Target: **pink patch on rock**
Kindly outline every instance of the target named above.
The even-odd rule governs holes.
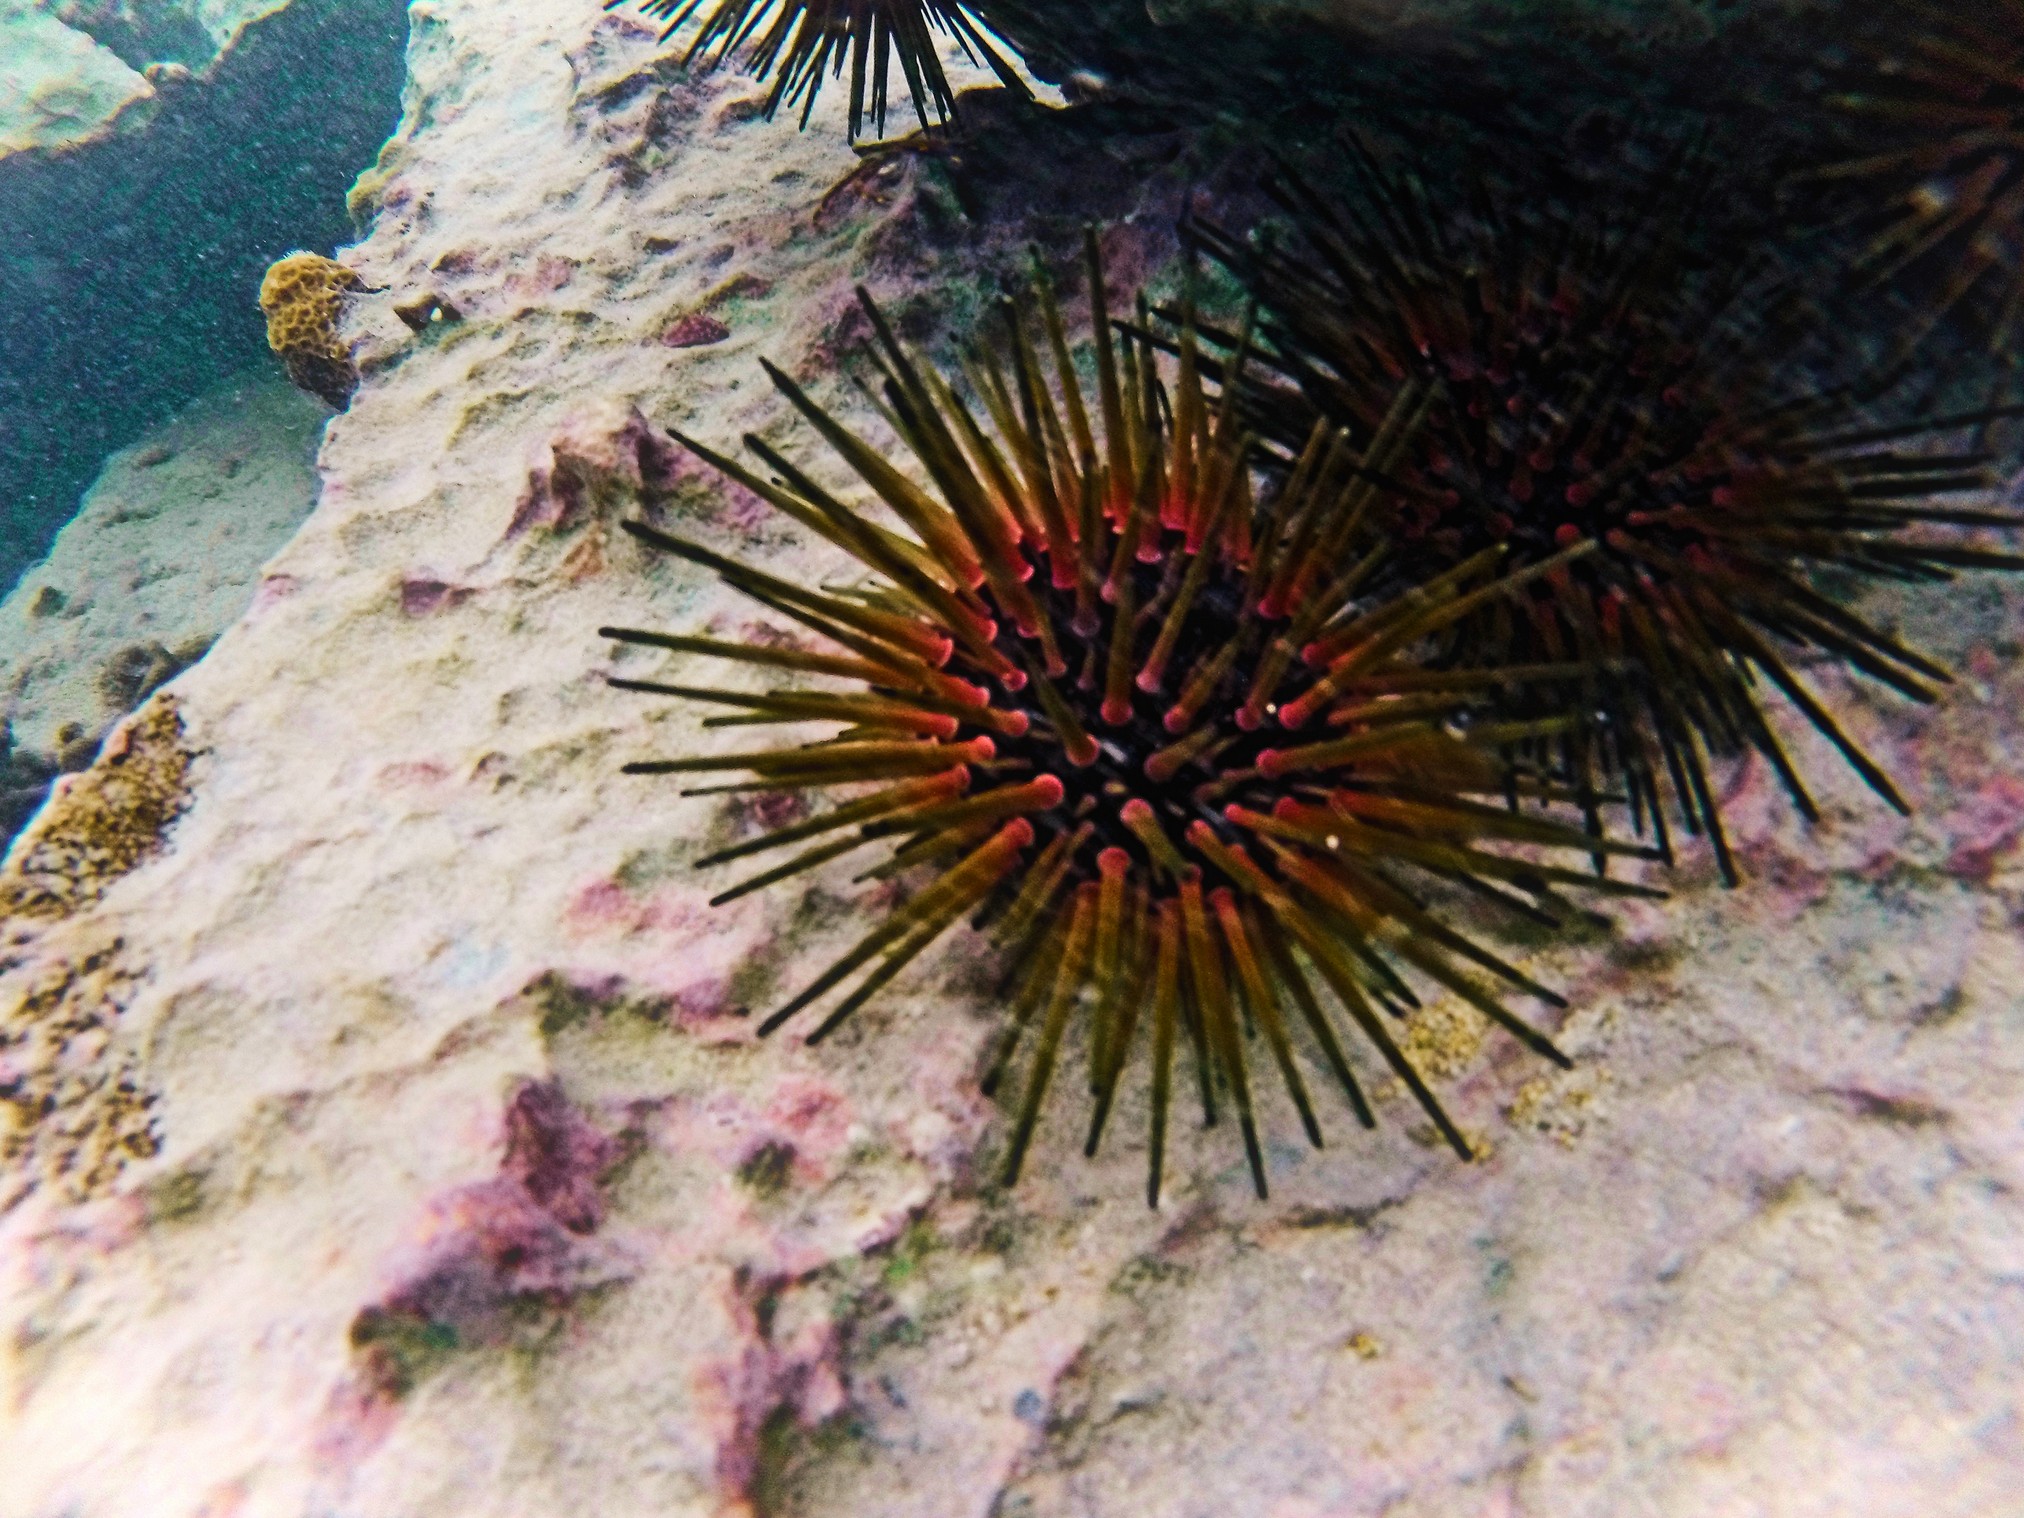
[[[249,613],[255,616],[292,597],[299,591],[301,583],[296,576],[284,574],[264,576],[257,587]]]
[[[661,334],[658,342],[670,348],[682,349],[714,345],[727,340],[731,335],[731,329],[719,319],[707,313],[693,313],[678,320]]]
[[[523,298],[552,293],[568,285],[572,280],[576,267],[573,261],[553,255],[544,255],[537,262],[532,271],[510,275],[504,283],[508,294]]]
[[[431,578],[403,579],[400,594],[401,608],[406,617],[421,618],[455,609],[475,593],[470,589]]]
[[[603,407],[571,416],[537,452],[529,468],[528,481],[504,536],[510,540],[538,527],[554,531],[567,530],[593,518],[610,516],[648,490],[666,490],[676,479],[677,454],[672,443],[654,429],[637,408]]]
[[[710,293],[707,304],[713,308],[733,299],[759,299],[771,294],[774,287],[772,282],[748,272],[743,272],[730,278]]]
[[[788,1076],[781,1079],[764,1110],[767,1120],[795,1140],[796,1150],[810,1150],[825,1154],[839,1153],[849,1142],[850,1108],[841,1092],[831,1084],[806,1077]]]
[[[573,928],[590,931],[617,926],[628,927],[636,925],[641,910],[632,895],[616,882],[607,880],[593,883],[579,891],[564,910],[565,919]]]
[[[745,487],[719,474],[716,470],[685,450],[677,448],[673,452],[668,481],[669,488],[692,480],[708,486],[723,502],[722,519],[725,525],[742,532],[753,532],[775,520],[778,515],[771,506]]]
[[[728,809],[740,832],[761,833],[773,831],[799,821],[810,814],[806,797],[796,792],[759,792],[733,798]]]
[[[377,778],[380,785],[390,789],[434,786],[449,778],[450,771],[446,765],[432,761],[411,761],[388,764],[381,769]]]
[[[786,1076],[779,1079],[762,1106],[739,1094],[723,1091],[668,1103],[663,1109],[652,1141],[672,1154],[701,1155],[728,1177],[769,1147],[788,1158],[793,1175],[810,1182],[829,1177],[835,1163],[850,1149],[853,1111],[842,1092],[815,1077]]]
[[[370,1452],[392,1427],[397,1404],[438,1359],[460,1349],[504,1342],[528,1307],[564,1311],[586,1290],[628,1279],[631,1272],[621,1256],[588,1240],[604,1218],[603,1179],[622,1156],[621,1144],[585,1119],[554,1084],[526,1081],[517,1088],[504,1111],[504,1153],[497,1177],[457,1188],[428,1206],[416,1258],[397,1274],[397,1285],[355,1317],[350,1330],[358,1374],[334,1396],[318,1448],[327,1460],[345,1464]]]
[[[2000,857],[2016,843],[2024,828],[2024,778],[1999,773],[1946,815],[1942,827],[1951,844],[1945,867],[1948,873],[1969,881],[1987,883]]]
[[[535,1204],[573,1232],[589,1233],[602,1222],[604,1213],[599,1181],[620,1159],[620,1144],[584,1119],[564,1097],[558,1084],[526,1082],[520,1087],[507,1112],[507,1151],[501,1169],[502,1178],[518,1181]]]
[[[702,1032],[729,1019],[741,1019],[750,1009],[734,1004],[728,981],[719,976],[708,976],[674,992],[670,998],[675,1024],[686,1031]]]
[[[780,1413],[790,1414],[801,1428],[811,1430],[841,1413],[849,1402],[841,1373],[841,1341],[835,1322],[826,1315],[810,1318],[783,1332],[776,1317],[776,1303],[790,1282],[741,1270],[733,1280],[728,1305],[732,1319],[748,1342],[740,1354],[707,1365],[697,1372],[697,1400],[716,1440],[716,1474],[722,1495],[732,1504],[749,1504],[759,1471],[762,1431]]]

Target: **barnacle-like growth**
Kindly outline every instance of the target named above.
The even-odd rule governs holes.
[[[1667,800],[1688,831],[1708,834],[1724,877],[1736,878],[1709,773],[1710,759],[1756,749],[1810,821],[1817,809],[1759,700],[1767,681],[1895,808],[1906,807],[1893,782],[1845,731],[1798,671],[1809,656],[1836,659],[1919,702],[1932,701],[1948,672],[1820,589],[1814,575],[1832,569],[1866,580],[1947,581],[1960,569],[2024,567],[2024,559],[1965,541],[1960,530],[2018,525],[1981,496],[1995,484],[1987,456],[1940,446],[1948,433],[1998,414],[1873,426],[1841,392],[1776,396],[1759,354],[1779,354],[1801,328],[1790,307],[1745,281],[1717,285],[1684,266],[1669,228],[1692,215],[1690,171],[1674,166],[1640,209],[1615,221],[1552,226],[1506,218],[1486,195],[1468,215],[1437,214],[1420,187],[1359,150],[1361,201],[1331,200],[1288,173],[1276,189],[1299,237],[1279,247],[1198,224],[1193,233],[1257,301],[1259,343],[1231,387],[1242,415],[1303,472],[1339,442],[1379,437],[1401,383],[1427,387],[1426,419],[1387,468],[1395,486],[1368,519],[1396,548],[1389,568],[1404,584],[1427,582],[1495,550],[1514,568],[1545,565],[1572,543],[1594,542],[1597,552],[1530,579],[1525,594],[1484,603],[1453,628],[1438,661],[1479,668],[1573,661],[1587,671],[1582,681],[1527,684],[1516,713],[1579,717],[1575,729],[1531,744],[1531,757],[1588,799],[1620,785],[1641,833],[1648,824],[1668,855]],[[1324,692],[1336,688],[1331,669],[1353,646],[1330,633],[1303,648]],[[1281,715],[1290,728],[1320,717],[1324,704],[1304,697]]]
[[[965,369],[974,404],[904,349],[867,296],[886,417],[932,488],[847,428],[770,365],[772,381],[907,530],[880,525],[753,436],[763,475],[684,437],[682,443],[872,572],[869,584],[820,591],[773,576],[641,522],[627,524],[638,540],[698,565],[830,645],[820,652],[608,627],[614,640],[844,681],[847,689],[759,691],[614,678],[615,686],[727,707],[710,725],[841,723],[831,739],[628,765],[641,775],[740,775],[725,790],[817,792],[866,786],[827,811],[710,855],[707,867],[801,848],[717,897],[722,903],[875,844],[888,851],[866,874],[925,881],[903,905],[764,1022],[764,1033],[840,991],[809,1039],[827,1036],[962,918],[973,915],[1008,952],[1010,1013],[985,1086],[1026,1067],[1006,1173],[1015,1179],[1073,1025],[1086,1028],[1093,1154],[1122,1076],[1141,1048],[1151,1053],[1150,1199],[1157,1201],[1177,1046],[1186,1044],[1206,1121],[1234,1106],[1257,1191],[1266,1190],[1251,1071],[1269,1056],[1312,1142],[1322,1142],[1299,1047],[1310,1047],[1366,1126],[1374,1120],[1341,1038],[1345,1014],[1463,1157],[1470,1149],[1386,1026],[1416,1002],[1415,979],[1458,995],[1543,1056],[1565,1063],[1549,1039],[1506,1007],[1495,984],[1558,1005],[1555,995],[1442,920],[1425,890],[1469,890],[1533,919],[1558,920],[1561,886],[1637,891],[1549,862],[1554,850],[1643,852],[1477,799],[1506,785],[1541,798],[1555,793],[1494,758],[1499,747],[1558,725],[1475,723],[1490,683],[1566,677],[1568,670],[1422,672],[1406,656],[1443,629],[1580,561],[1591,545],[1574,543],[1521,575],[1495,578],[1498,549],[1378,604],[1358,599],[1388,555],[1346,552],[1384,492],[1373,474],[1406,443],[1418,403],[1405,393],[1368,451],[1336,450],[1257,507],[1234,415],[1206,405],[1191,335],[1169,386],[1149,347],[1114,342],[1092,234],[1096,395],[1084,396],[1059,310],[1042,279],[1039,340],[1012,306],[1005,352],[980,351]],[[1314,707],[1313,732],[1289,743],[1274,718],[1291,701]],[[1298,657],[1318,638],[1344,650],[1323,675]]]
[[[1922,318],[1902,346],[1906,355],[1935,323],[1972,302],[1987,327],[1989,352],[2009,352],[2024,324],[2024,0],[1982,0],[1973,4],[1904,4],[1892,7],[1890,35],[1861,49],[1865,60],[1852,87],[1830,98],[1876,139],[1871,151],[1827,167],[1814,177],[1860,197],[1855,215],[1868,234],[1855,265],[1871,283],[1909,282],[1917,287]]]
[[[775,79],[766,107],[769,120],[782,106],[801,107],[801,126],[807,124],[826,78],[840,77],[848,66],[851,90],[850,139],[856,141],[868,114],[876,137],[885,135],[891,60],[897,58],[915,113],[923,127],[949,121],[956,104],[939,52],[937,33],[953,37],[970,61],[988,66],[1007,88],[1028,99],[1031,94],[1008,55],[988,31],[977,6],[961,0],[645,0],[644,13],[668,21],[664,37],[671,37],[700,13],[703,20],[685,61],[714,68],[741,51],[748,70],[760,80]],[[624,0],[608,0],[608,9]]]

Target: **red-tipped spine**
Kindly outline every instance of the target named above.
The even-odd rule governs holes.
[[[1083,726],[1072,709],[1048,679],[1043,675],[1034,684],[1034,693],[1048,722],[1054,729],[1058,740],[1071,764],[1078,768],[1085,768],[1095,763],[1100,753],[1100,747]]]
[[[976,710],[965,716],[964,720],[974,725],[984,727],[1001,736],[1015,739],[1024,737],[1030,729],[1030,719],[1024,711],[1008,710],[993,705]]]
[[[968,798],[910,812],[907,816],[881,820],[867,830],[878,835],[927,829],[939,832],[962,829],[978,829],[1004,818],[1051,810],[1061,804],[1066,789],[1055,776],[1043,775],[1031,781],[1015,785],[999,787]]]
[[[1080,527],[1077,539],[1076,602],[1071,624],[1078,636],[1091,639],[1100,631],[1102,624],[1097,602],[1101,575],[1099,551],[1108,541],[1109,531],[1099,494],[1100,483],[1090,461],[1086,460]]]
[[[1243,849],[1225,843],[1207,822],[1198,819],[1190,825],[1187,834],[1188,843],[1218,869],[1235,881],[1248,893],[1269,901],[1283,900],[1284,892]]]
[[[1299,697],[1282,705],[1278,714],[1280,726],[1287,731],[1296,731],[1305,726],[1337,696],[1345,681],[1332,673],[1318,681]],[[1346,662],[1342,673],[1347,674]]]
[[[1132,717],[1131,683],[1133,634],[1136,615],[1136,591],[1131,577],[1127,575],[1115,600],[1110,642],[1107,654],[1105,694],[1101,709],[1102,720],[1113,726],[1122,726]],[[1120,543],[1119,558],[1124,557],[1125,545]]]
[[[1193,553],[1181,584],[1165,613],[1156,640],[1136,678],[1137,688],[1148,694],[1156,694],[1164,684],[1166,670],[1212,562],[1210,555]]]
[[[1177,735],[1189,729],[1234,665],[1241,648],[1241,639],[1234,637],[1214,655],[1206,657],[1191,674],[1175,704],[1165,715],[1163,723],[1168,733]]]
[[[1157,751],[1145,760],[1143,768],[1148,778],[1158,784],[1167,784],[1186,765],[1207,752],[1217,741],[1217,730],[1211,725],[1199,729],[1177,742]]]
[[[1163,829],[1152,806],[1141,798],[1134,797],[1123,804],[1119,814],[1121,822],[1145,848],[1153,865],[1176,881],[1188,867],[1187,862]]]

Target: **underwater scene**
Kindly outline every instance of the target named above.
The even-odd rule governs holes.
[[[482,1518],[587,1511],[616,1518],[2004,1518],[2024,1508],[2024,0],[0,0],[0,1518]]]

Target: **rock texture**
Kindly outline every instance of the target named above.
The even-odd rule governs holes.
[[[838,565],[676,451],[654,423],[725,441],[754,429],[813,461],[756,370],[762,353],[847,401],[834,373],[859,280],[923,335],[978,308],[1026,242],[1102,213],[1121,280],[1159,265],[1179,188],[1148,144],[1088,144],[1041,120],[984,163],[847,152],[834,98],[805,136],[752,122],[764,89],[730,76],[688,83],[639,22],[567,0],[418,3],[407,116],[379,180],[372,235],[345,260],[385,294],[350,318],[364,382],[324,439],[317,510],[264,572],[251,611],[63,791],[111,797],[119,870],[23,838],[5,880],[73,880],[61,912],[10,916],[0,946],[0,1082],[13,1126],[0,1241],[2,1514],[315,1514],[1076,1515],[1992,1515],[2024,1484],[2024,1080],[2020,596],[1984,585],[1902,614],[1908,630],[1967,672],[1944,706],[1921,714],[1837,688],[1854,728],[1925,804],[1911,823],[1825,785],[1826,825],[1805,837],[1762,772],[1733,775],[1730,806],[1751,883],[1725,895],[1695,859],[1668,905],[1619,914],[1619,932],[1530,957],[1575,1003],[1561,1036],[1580,1068],[1550,1075],[1445,1003],[1423,1013],[1412,1037],[1490,1158],[1458,1167],[1394,1092],[1370,1138],[1337,1117],[1326,1152],[1273,1152],[1274,1201],[1254,1204],[1227,1134],[1184,1136],[1161,1213],[1139,1202],[1143,1094],[1128,1095],[1105,1158],[1085,1165],[1067,1122],[1048,1123],[1016,1195],[987,1184],[1004,1127],[975,1084],[991,1029],[985,970],[947,954],[830,1046],[755,1040],[752,1014],[853,932],[852,894],[840,879],[711,911],[688,862],[756,821],[749,811],[619,774],[623,761],[730,739],[603,687],[599,623],[661,623],[747,636],[755,615],[680,566],[646,561],[614,525],[650,484],[685,530],[813,576]],[[152,753],[181,778],[141,819],[111,769]],[[433,296],[463,316],[413,331],[394,311]]]
[[[153,98],[152,85],[109,49],[25,0],[12,0],[0,9],[0,53],[9,63],[0,80],[0,156],[27,149],[65,145],[100,131],[131,104]]]
[[[0,837],[12,838],[51,774],[88,765],[111,725],[169,679],[197,660],[248,605],[265,560],[286,543],[312,506],[317,486],[312,461],[326,409],[273,374],[260,371],[198,399],[167,424],[111,458],[45,561],[31,569],[0,606],[0,712],[9,744],[0,762],[15,790],[0,807]]]

